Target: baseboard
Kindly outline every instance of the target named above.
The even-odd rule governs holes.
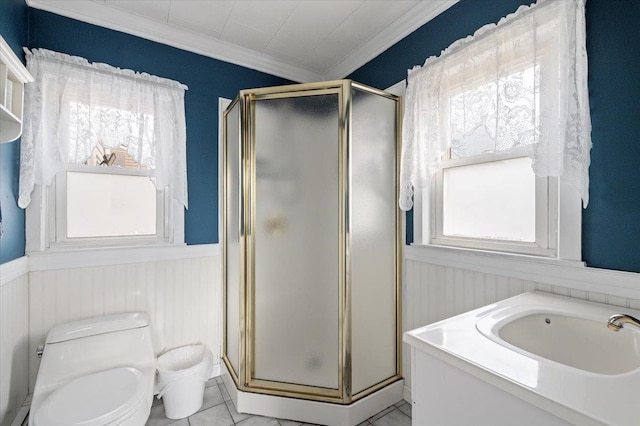
[[[217,377],[221,375],[220,362],[218,364],[214,364],[212,369],[212,373],[210,377],[208,378],[211,379]]]
[[[403,390],[403,399],[410,404],[412,404],[411,393],[411,388],[405,384]]]

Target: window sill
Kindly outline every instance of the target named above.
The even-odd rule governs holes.
[[[551,286],[560,286],[575,290],[608,294],[614,294],[624,297],[640,299],[639,274],[635,273],[586,267],[585,262],[546,258],[536,256],[506,253],[500,253],[462,248],[428,245],[404,246],[404,260],[424,263],[494,275],[499,277],[514,278]]]
[[[441,238],[433,238],[431,243],[428,246],[466,250],[483,253],[498,255],[498,256],[511,255],[530,257],[537,259],[542,258],[550,260],[557,260],[555,249],[546,249],[538,247],[535,243],[528,244],[526,243],[519,244],[514,242],[508,242],[499,240],[491,241],[480,239],[448,237]]]
[[[430,256],[445,256],[448,258],[451,256],[465,256],[471,258],[481,258],[486,261],[507,262],[524,262],[533,263],[541,265],[558,265],[577,268],[586,267],[585,262],[580,261],[559,259],[554,257],[540,255],[511,252],[506,252],[465,247],[431,244],[426,245],[420,244],[412,244],[411,247],[419,248],[424,251],[424,254]]]
[[[128,249],[143,248],[164,247],[183,246],[186,244],[181,242],[177,243],[171,243],[164,239],[153,237],[110,238],[97,238],[93,239],[87,238],[81,238],[59,242],[51,242],[49,247],[45,250],[39,251],[28,252],[28,254],[44,253],[49,252],[70,252],[113,249],[117,250]]]
[[[57,249],[40,252],[28,252],[30,271],[38,271],[68,269],[139,263],[165,261],[181,259],[220,256],[219,244],[186,245],[182,244],[164,244],[162,245],[132,246],[112,247],[98,247],[90,248],[84,247],[64,248],[58,247]]]

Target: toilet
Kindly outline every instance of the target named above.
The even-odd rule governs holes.
[[[72,322],[54,327],[47,336],[34,390],[29,419],[29,426],[101,426],[112,425],[141,426],[145,424],[150,414],[153,397],[156,362],[151,339],[149,314],[138,312],[111,315]]]

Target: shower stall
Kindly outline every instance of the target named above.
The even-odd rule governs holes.
[[[318,401],[332,405],[349,405],[401,381],[400,213],[397,207],[400,106],[399,97],[347,80],[301,84],[241,91],[224,113],[223,277],[224,281],[224,366],[236,392]]]

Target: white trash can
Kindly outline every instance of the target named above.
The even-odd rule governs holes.
[[[166,416],[170,419],[179,419],[187,417],[197,412],[202,405],[205,384],[212,369],[213,361],[213,354],[204,344],[186,346],[170,350],[160,356],[157,361],[158,377],[160,391],[157,396],[158,399],[162,398]]]

